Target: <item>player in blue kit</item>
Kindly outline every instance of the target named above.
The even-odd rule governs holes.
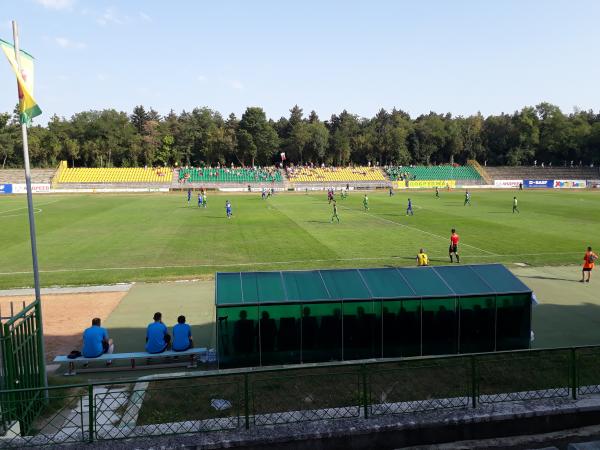
[[[191,200],[191,193],[192,193],[191,189],[188,189],[187,194],[187,201],[189,207]]]
[[[202,207],[203,203],[203,198],[202,193],[199,193],[198,196],[198,207]]]
[[[228,199],[225,204],[226,208],[226,214],[228,219],[230,219],[232,217],[232,213],[231,204]]]
[[[412,207],[412,203],[410,198],[408,198],[408,203],[406,213],[406,215],[414,215],[413,209]]]

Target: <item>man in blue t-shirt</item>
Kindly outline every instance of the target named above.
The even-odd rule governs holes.
[[[164,352],[167,348],[170,342],[170,336],[167,328],[162,321],[162,315],[160,312],[156,312],[153,318],[154,322],[149,324],[147,328],[145,349],[149,353],[155,354]]]
[[[86,329],[83,334],[83,346],[82,353],[85,358],[95,358],[100,356],[105,353],[112,354],[114,350],[113,340],[109,338],[106,328],[101,327],[101,318],[94,318],[92,321],[92,326]],[[109,360],[106,364],[110,364]]]
[[[187,324],[185,316],[180,315],[177,320],[178,323],[173,327],[173,338],[172,349],[175,351],[185,351],[193,347],[193,343],[191,331],[191,327]]]

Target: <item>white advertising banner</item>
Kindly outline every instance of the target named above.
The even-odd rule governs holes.
[[[33,193],[50,193],[51,187],[50,183],[32,183],[31,187]],[[27,192],[25,183],[19,183],[17,184],[12,184],[12,193],[19,194],[23,194]]]
[[[518,188],[521,183],[522,185],[523,181],[524,180],[494,180],[494,186],[498,187],[513,188]]]

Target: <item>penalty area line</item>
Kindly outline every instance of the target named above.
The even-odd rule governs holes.
[[[445,240],[448,238],[411,226],[381,217],[372,213],[342,206],[341,207],[347,210],[362,213],[383,221],[387,222],[416,231],[438,238]],[[477,247],[469,244],[462,243],[459,245],[469,247],[474,249],[488,254],[491,256],[503,256]]]

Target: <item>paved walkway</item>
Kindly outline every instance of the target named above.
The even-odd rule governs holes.
[[[98,292],[127,292],[133,285],[133,283],[121,283],[123,284],[107,285],[72,287],[61,287],[41,288],[41,295],[64,294],[91,293]],[[15,296],[21,296],[34,295],[34,288],[18,288],[20,289],[0,290],[0,297]]]

